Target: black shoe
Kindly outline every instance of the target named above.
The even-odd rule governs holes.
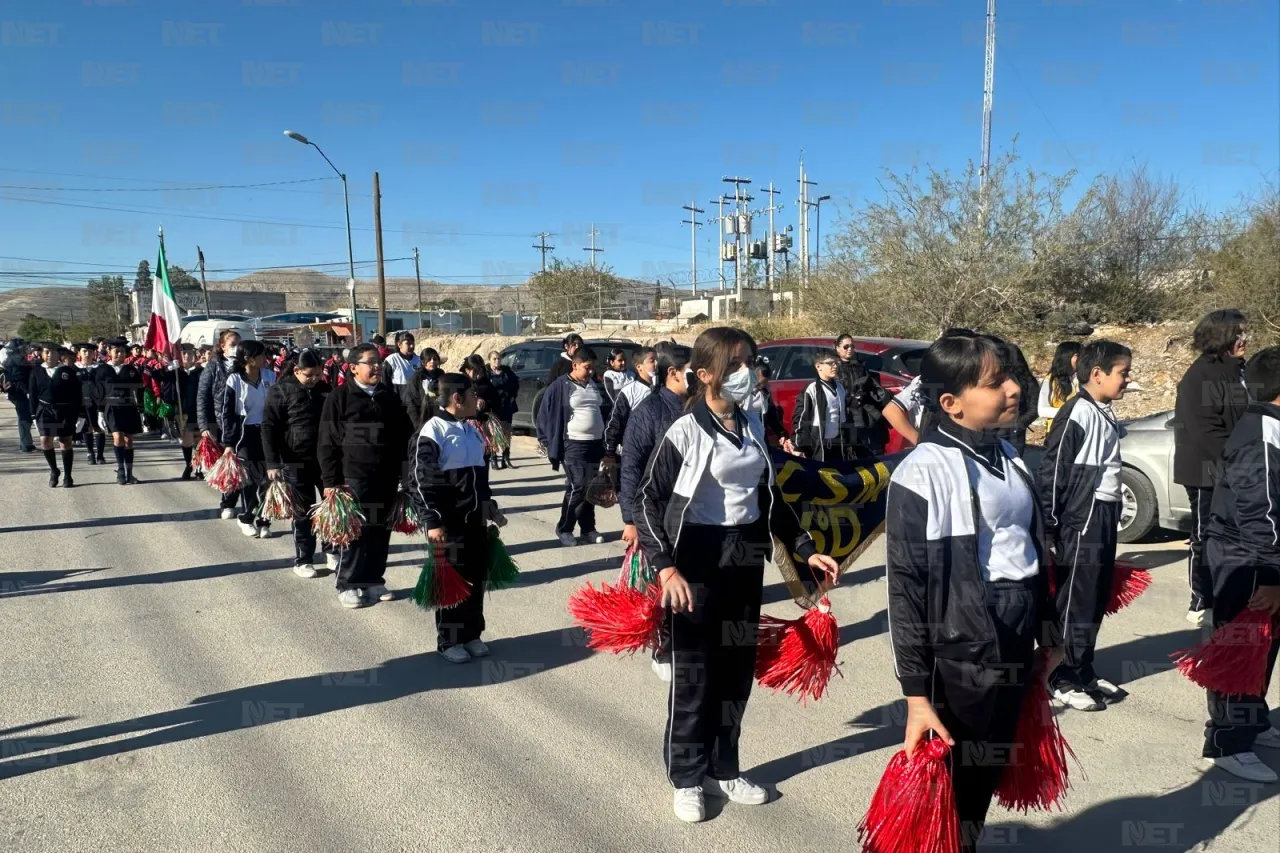
[[[125,485],[133,485],[138,484],[141,482],[131,474],[126,476]]]
[[[192,469],[190,465],[187,465],[184,469],[179,479],[186,481],[192,479]]]
[[[514,469],[515,466],[513,466],[509,458],[505,457],[503,459],[503,467],[507,469]]]
[[[201,481],[205,480],[205,475],[203,471],[196,471],[193,475],[195,479]]]
[[[127,484],[127,480],[126,476],[123,471],[117,470],[116,478],[117,484],[122,486]]]
[[[58,485],[60,476],[60,472],[56,471],[51,471],[49,478],[49,488],[56,488]]]
[[[104,456],[100,453],[96,458],[96,464],[102,465],[106,464]]]
[[[63,483],[63,488],[73,488],[75,484],[73,480],[70,476],[67,476]]]

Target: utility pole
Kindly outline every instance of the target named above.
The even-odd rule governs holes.
[[[590,258],[591,268],[593,273],[592,278],[596,289],[598,300],[598,313],[599,317],[598,322],[602,324],[603,317],[602,298],[602,289],[597,278],[594,274],[596,269],[596,254],[605,250],[595,246],[595,238],[599,233],[592,222],[590,234],[590,246],[582,249],[590,253]]]
[[[996,0],[987,0],[983,101],[980,178],[980,190],[983,194],[983,206],[985,212],[985,189],[990,163],[990,148],[993,101],[996,28]]]
[[[535,236],[540,239],[540,243],[532,247],[541,251],[541,270],[544,274],[546,271],[547,251],[554,250],[555,246],[548,246],[546,242],[546,238],[553,235],[547,232],[541,232]]]
[[[422,296],[422,287],[419,262],[419,250],[415,246],[413,250],[415,267],[415,276],[417,284],[417,297],[418,319],[419,319],[418,328],[421,329],[425,328],[423,320],[423,312],[422,307],[423,303]]]
[[[692,294],[695,298],[697,294],[697,251],[696,247],[697,229],[702,223],[697,222],[697,215],[705,212],[704,210],[696,207],[691,201],[690,205],[683,206],[682,209],[690,212],[691,218],[681,223],[691,225],[691,280]]]
[[[386,331],[386,305],[385,276],[380,206],[379,174],[376,170],[373,174],[373,187],[374,221],[378,286],[378,334],[385,335]]]
[[[719,198],[711,203],[717,204],[718,210],[718,215],[715,220],[717,224],[717,250],[719,258],[718,274],[721,292],[726,289],[726,281],[723,269],[725,258],[722,235],[724,231],[723,224],[726,220],[722,210],[727,197],[722,194]]]
[[[750,185],[752,181],[748,178],[724,176],[722,182],[734,184],[735,217],[734,222],[735,248],[735,288],[738,301],[742,301],[745,274],[743,268],[743,247],[744,231],[749,241],[750,223],[750,216],[746,209],[746,202],[752,200],[751,196],[745,194],[742,190],[742,185]]]
[[[766,255],[766,288],[772,290],[775,277],[774,258],[775,227],[774,220],[774,213],[782,208],[774,204],[776,194],[782,191],[774,188],[771,181],[766,191],[769,196],[769,205],[767,209],[769,214],[769,222]]]
[[[206,311],[206,319],[210,319],[209,316],[211,312],[208,291],[205,276],[205,259],[199,246],[197,246],[198,258],[198,264]]]

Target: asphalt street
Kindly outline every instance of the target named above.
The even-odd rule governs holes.
[[[148,851],[377,851],[573,851],[824,851],[856,849],[856,829],[886,763],[901,742],[903,705],[892,671],[886,627],[882,546],[875,543],[831,598],[842,630],[841,671],[826,698],[807,707],[756,688],[747,715],[741,750],[746,774],[777,791],[766,807],[711,806],[711,819],[698,826],[677,822],[660,757],[668,689],[651,674],[647,659],[593,654],[570,624],[565,600],[581,583],[613,579],[623,551],[617,509],[600,512],[606,544],[562,549],[553,534],[563,484],[525,438],[515,443],[516,470],[494,473],[495,493],[511,520],[503,536],[523,569],[518,586],[490,594],[486,604],[491,659],[455,667],[435,655],[433,618],[407,600],[423,556],[421,539],[395,535],[388,580],[399,599],[352,612],[338,606],[331,576],[302,581],[290,572],[293,544],[283,528],[267,541],[251,540],[215,515],[216,494],[205,483],[177,481],[182,463],[177,445],[139,440],[136,487],[115,486],[112,466],[90,467],[77,455],[74,490],[49,490],[42,456],[17,454],[12,407],[0,406],[0,673],[0,852],[17,853]],[[1191,850],[1280,851],[1280,786],[1257,786],[1206,769],[1200,758],[1205,696],[1169,667],[1168,653],[1197,643],[1200,633],[1186,624],[1183,537],[1166,535],[1163,542],[1123,549],[1155,574],[1154,585],[1136,604],[1106,621],[1100,641],[1099,672],[1131,691],[1131,697],[1101,713],[1065,712],[1060,721],[1080,761],[1065,812],[1027,816],[992,809],[987,845],[1032,851]],[[769,569],[765,610],[787,618],[798,614],[775,570]],[[1280,751],[1261,756],[1280,771]]]

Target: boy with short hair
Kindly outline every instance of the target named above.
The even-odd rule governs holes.
[[[586,488],[603,457],[604,420],[602,414],[602,393],[593,373],[595,352],[584,346],[576,349],[571,357],[570,371],[557,379],[547,387],[537,415],[537,437],[547,448],[547,455],[554,469],[563,463],[565,468],[566,486],[560,519],[556,529],[561,546],[569,547],[579,544],[572,534],[576,525],[580,527],[583,543],[602,543],[604,538],[596,530],[595,507],[586,500]]]
[[[1226,443],[1217,474],[1205,534],[1205,557],[1212,580],[1212,616],[1215,630],[1228,623],[1246,609],[1267,611],[1274,617],[1280,610],[1280,453],[1280,347],[1271,347],[1256,354],[1245,366],[1244,377],[1251,400]],[[1269,724],[1270,709],[1264,695],[1224,695],[1210,690],[1203,756],[1215,766],[1251,782],[1274,783],[1279,777],[1252,752],[1255,745],[1280,749],[1280,732]],[[1280,636],[1271,640],[1264,685],[1271,682],[1280,645]]]
[[[839,358],[834,350],[820,349],[812,356],[817,379],[809,384],[798,397],[792,417],[792,440],[796,450],[809,458],[820,461],[847,459],[845,438],[847,419],[847,391],[837,377],[839,372]]]
[[[472,380],[461,373],[444,373],[437,381],[439,405],[411,445],[412,471],[406,487],[431,547],[442,547],[448,559],[471,586],[467,599],[453,608],[436,610],[437,650],[450,663],[461,663],[490,654],[480,637],[485,627],[483,604],[490,552],[488,522],[492,520],[500,526],[506,522],[491,497],[483,436],[468,420],[477,416],[477,398]]]
[[[622,450],[623,437],[632,411],[654,391],[654,374],[657,368],[655,349],[651,347],[643,347],[635,351],[632,360],[634,374],[626,381],[614,388],[613,405],[605,431],[604,442],[604,452],[606,459],[617,456]]]
[[[1060,409],[1047,439],[1039,471],[1039,484],[1046,536],[1055,558],[1055,577],[1059,610],[1062,615],[1064,659],[1049,679],[1055,698],[1069,707],[1086,711],[1104,711],[1107,700],[1116,701],[1128,694],[1113,684],[1096,676],[1093,666],[1097,635],[1111,592],[1121,500],[1119,443],[1122,432],[1111,405],[1114,400],[1121,399],[1128,384],[1132,360],[1131,350],[1118,343],[1101,339],[1083,346],[1076,366],[1080,392]]]
[[[66,348],[48,342],[42,348],[42,362],[31,371],[28,392],[40,438],[40,445],[50,470],[49,487],[57,487],[60,477],[65,474],[65,488],[73,488],[72,467],[74,459],[73,439],[82,401],[82,388],[79,376],[74,368],[65,363],[64,357],[71,354]],[[56,440],[61,451],[62,471],[58,467],[54,446]]]

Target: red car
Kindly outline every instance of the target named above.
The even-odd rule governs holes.
[[[834,349],[835,337],[813,337],[770,341],[759,346],[759,353],[768,359],[773,374],[770,387],[774,400],[782,408],[784,428],[789,431],[796,399],[806,385],[816,378],[813,362],[814,352],[820,349]],[[855,358],[871,372],[875,374],[884,388],[895,395],[918,374],[921,360],[930,342],[896,338],[854,337]],[[902,439],[896,430],[891,430],[887,453],[902,450]]]

